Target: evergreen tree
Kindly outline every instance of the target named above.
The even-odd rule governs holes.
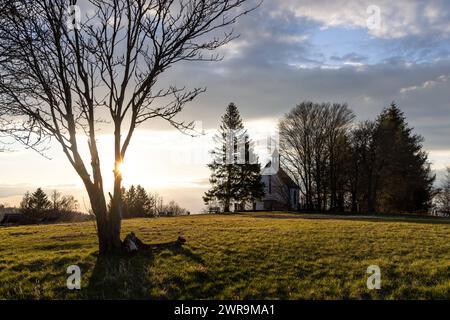
[[[144,188],[140,185],[139,184],[136,188],[136,193],[135,208],[136,216],[138,216],[143,217],[152,215],[152,206],[149,195]]]
[[[373,142],[375,144],[376,160],[375,168],[376,176],[374,182],[372,198],[377,200],[375,210],[383,212],[405,212],[426,211],[431,207],[432,188],[435,177],[431,172],[427,153],[422,148],[423,138],[419,135],[414,134],[405,119],[403,112],[393,103],[389,108],[385,109],[377,119]]]
[[[30,206],[31,208],[39,212],[42,212],[51,208],[51,203],[48,198],[47,194],[40,188],[39,188],[31,195]]]
[[[217,200],[222,206],[224,212],[230,212],[230,206],[234,201],[243,204],[249,201],[252,201],[263,196],[263,185],[261,182],[260,165],[254,155],[249,137],[243,125],[237,106],[231,102],[226,109],[225,113],[222,117],[222,122],[220,126],[218,134],[214,137],[214,141],[218,146],[212,151],[213,161],[208,166],[212,172],[210,180],[212,187],[209,191],[205,193],[204,200],[206,204]]]
[[[238,201],[240,201],[242,205],[244,205],[249,202],[254,202],[255,199],[260,199],[264,197],[264,185],[261,179],[261,168],[258,162],[256,157],[253,152],[253,147],[248,135],[245,135],[244,140],[244,149],[243,162],[237,166],[240,168],[240,182],[239,180],[240,189],[237,196]]]
[[[132,185],[128,190],[123,190],[124,198],[124,218],[138,217],[142,217],[154,215],[155,211],[155,204],[152,198],[145,190],[140,184],[136,186]]]
[[[21,203],[21,208],[24,213],[31,218],[39,218],[43,216],[46,212],[52,208],[52,204],[45,192],[39,187],[35,192],[31,194],[28,191],[25,195]]]
[[[129,189],[127,191],[124,187],[122,191],[123,197],[123,214],[124,218],[129,218],[133,216],[135,207],[136,190],[134,185],[131,185]]]

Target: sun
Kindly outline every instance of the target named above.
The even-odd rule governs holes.
[[[118,170],[121,175],[123,176],[126,170],[125,171],[125,166],[124,162],[120,162],[117,167]]]
[[[122,183],[125,187],[129,187],[132,184],[136,184],[143,183],[139,180],[142,179],[142,171],[141,174],[133,161],[128,161],[126,162],[122,161],[117,166],[122,178]]]
[[[167,177],[167,173],[162,172],[156,169],[152,169],[151,166],[147,169],[148,163],[143,162],[132,158],[126,161],[122,161],[118,163],[117,168],[121,176],[122,181],[122,185],[126,188],[128,188],[132,185],[136,185],[140,184],[150,189],[154,189],[163,188],[171,185],[173,181]]]

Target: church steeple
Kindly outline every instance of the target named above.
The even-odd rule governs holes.
[[[267,163],[263,170],[262,174],[265,175],[274,175],[278,173],[280,166],[280,159],[281,157],[278,151],[278,148],[276,148],[272,154],[271,160]]]

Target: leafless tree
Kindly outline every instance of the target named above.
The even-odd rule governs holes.
[[[279,124],[280,140],[280,164],[294,176],[299,183],[301,192],[305,200],[303,205],[305,209],[313,209],[312,188],[313,188],[312,175],[312,137],[310,133],[314,128],[317,116],[312,103],[302,103],[303,107],[298,106],[285,115]]]
[[[340,149],[354,117],[353,113],[346,104],[318,104],[310,102],[302,102],[282,118],[279,124],[281,163],[284,169],[292,175],[298,181],[304,201],[303,208],[309,210],[324,210],[328,208],[335,209],[342,200],[343,191],[337,189],[341,184],[341,166],[345,160],[341,158],[342,153]]]
[[[349,109],[347,104],[340,104],[336,103],[331,105],[326,105],[326,115],[325,119],[326,124],[325,128],[326,142],[326,146],[328,154],[328,173],[330,198],[330,202],[329,206],[331,210],[335,210],[344,211],[344,195],[346,191],[345,188],[347,177],[345,170],[348,159],[349,152],[346,150],[349,130],[349,127],[355,118],[354,112]]]
[[[121,208],[122,203],[120,163],[124,160],[129,145],[137,126],[150,119],[162,118],[179,130],[190,129],[192,124],[176,120],[176,116],[188,102],[204,91],[201,87],[191,91],[172,86],[161,90],[157,85],[159,76],[175,64],[182,61],[216,61],[222,58],[213,51],[236,38],[230,27],[240,17],[255,9],[258,5],[250,0],[90,0],[83,3],[83,14],[80,22],[76,21],[76,0],[0,0],[0,104],[3,120],[9,122],[8,133],[17,140],[39,151],[38,147],[49,137],[57,141],[68,160],[81,178],[89,196],[92,210],[96,216],[100,254],[120,250]],[[103,176],[96,135],[101,126],[107,126],[106,119],[114,132],[114,185],[111,210],[108,210],[104,193]],[[89,163],[80,152],[81,134],[86,134],[89,147]]]
[[[73,195],[64,195],[60,192],[54,189],[50,195],[50,200],[52,204],[52,207],[53,211],[58,212],[73,212],[77,210],[79,206],[78,207],[78,202]]]
[[[349,188],[351,195],[351,212],[365,211],[369,211],[369,208],[373,207],[374,200],[373,197],[373,189],[375,177],[375,168],[376,154],[373,141],[375,126],[375,122],[371,121],[365,121],[359,124],[351,131],[349,139],[349,148],[348,153],[350,157],[348,163]]]
[[[435,198],[437,210],[441,213],[448,215],[450,215],[450,167],[446,167],[446,175],[443,182],[442,182],[441,186],[437,191]]]
[[[4,150],[4,141],[2,144],[2,141],[6,135],[6,130],[5,128],[7,125],[6,121],[1,118],[2,114],[2,110],[0,108],[0,152],[3,152]]]

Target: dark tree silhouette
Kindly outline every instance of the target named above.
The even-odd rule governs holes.
[[[375,122],[365,122],[354,128],[349,127],[354,118],[353,112],[345,105],[317,104],[307,102],[299,105],[286,115],[280,122],[280,152],[283,165],[299,183],[303,197],[303,209],[312,210],[388,212],[425,212],[430,210],[434,177],[431,172],[427,154],[422,147],[423,138],[415,133],[409,128],[404,115],[394,104],[384,110]]]
[[[68,195],[62,195],[59,191],[55,190],[51,193],[50,198],[50,200],[52,204],[52,210],[55,212],[73,212],[77,210],[78,208],[78,202],[75,198],[74,196]]]
[[[281,164],[295,179],[298,183],[303,197],[303,208],[309,210],[324,210],[328,208],[336,209],[343,206],[344,182],[346,178],[343,168],[347,159],[342,157],[346,147],[346,135],[355,116],[346,104],[318,104],[310,102],[304,102],[298,105],[281,119],[279,124]]]
[[[208,166],[212,172],[210,182],[212,185],[211,189],[205,193],[204,199],[205,203],[219,202],[222,206],[224,212],[230,212],[230,206],[232,202],[236,202],[242,205],[260,198],[264,196],[264,186],[261,181],[261,168],[252,149],[252,145],[246,130],[245,130],[237,107],[234,103],[230,103],[226,109],[225,113],[222,117],[222,122],[218,134],[213,138],[217,146],[212,152],[213,160]]]
[[[242,162],[238,165],[240,170],[238,185],[239,183],[240,190],[237,195],[237,199],[241,202],[241,207],[245,208],[248,203],[252,203],[254,208],[255,201],[264,197],[264,184],[262,183],[261,170],[261,166],[254,152],[254,148],[252,143],[247,135],[244,136]]]
[[[349,176],[349,187],[351,195],[351,212],[364,211],[374,211],[368,208],[374,208],[373,192],[372,192],[375,173],[375,167],[374,166],[376,157],[373,139],[374,137],[375,123],[370,121],[366,121],[361,123],[355,128],[351,132],[349,140],[349,152],[350,156],[348,172]]]
[[[130,218],[135,217],[141,217],[152,216],[156,214],[156,200],[149,194],[146,191],[140,184],[136,186],[132,185],[129,189],[123,192],[124,196],[124,217]]]
[[[373,142],[376,155],[375,166],[375,174],[372,191],[375,202],[372,210],[384,212],[403,212],[426,211],[431,207],[432,190],[435,177],[431,172],[428,156],[422,147],[423,137],[413,133],[413,129],[408,126],[404,114],[393,102],[390,107],[385,109],[377,119]]]
[[[137,126],[150,119],[161,118],[180,130],[191,129],[191,124],[176,120],[176,116],[185,105],[205,89],[199,88],[190,91],[172,86],[162,89],[157,87],[159,76],[180,61],[216,61],[221,58],[214,54],[205,56],[205,52],[212,52],[235,38],[232,31],[219,32],[235,23],[238,18],[257,7],[243,8],[250,0],[191,0],[187,1],[155,0],[130,1],[126,0],[90,0],[83,3],[85,12],[78,26],[72,28],[73,17],[67,17],[68,6],[77,4],[77,0],[19,0],[15,1],[1,1],[0,20],[0,102],[4,120],[14,118],[8,132],[17,140],[38,150],[38,143],[50,137],[59,143],[68,160],[82,180],[89,196],[92,210],[96,217],[100,254],[117,251],[122,247],[120,239],[122,196],[120,165],[123,161]],[[114,178],[111,210],[107,210],[107,201],[104,195],[103,175],[96,134],[104,123],[107,118],[114,135]],[[83,133],[87,137],[89,148],[89,162],[80,152],[80,137]]]
[[[35,192],[31,194],[28,191],[23,198],[21,204],[21,209],[24,214],[33,219],[39,218],[43,217],[46,212],[52,208],[52,202],[48,198],[47,194],[39,187]]]

